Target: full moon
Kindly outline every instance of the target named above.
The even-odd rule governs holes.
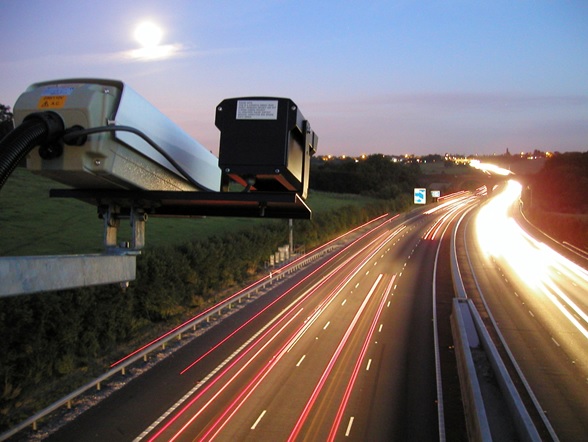
[[[154,47],[158,46],[161,41],[163,34],[162,29],[157,25],[151,22],[144,22],[139,24],[135,30],[134,37],[143,47],[148,48]]]

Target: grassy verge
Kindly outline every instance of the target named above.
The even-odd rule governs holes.
[[[588,250],[588,215],[583,215],[556,213],[533,208],[525,212],[530,221],[536,226],[550,236],[561,242],[567,242],[575,246],[584,250]]]
[[[14,172],[0,192],[0,256],[48,255],[53,254],[98,253],[102,251],[102,242],[103,228],[94,206],[72,199],[48,198],[49,189],[65,187],[53,181],[32,174],[26,170],[19,168]],[[250,218],[211,218],[193,219],[171,218],[149,218],[146,228],[146,240],[147,248],[169,245],[177,245],[193,239],[203,239],[226,232],[232,232],[269,222],[286,222],[281,220],[254,219]],[[314,213],[321,213],[347,205],[364,206],[371,203],[372,199],[355,195],[342,195],[311,191],[307,203]],[[130,228],[122,222],[118,239],[125,240],[130,236]]]

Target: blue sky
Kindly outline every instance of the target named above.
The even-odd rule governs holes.
[[[72,0],[0,0],[0,28],[4,37],[0,50],[0,102],[11,106],[30,84],[40,81],[80,77],[122,79],[215,154],[218,150],[219,133],[214,124],[214,107],[225,98],[256,95],[288,97],[295,101],[319,137],[319,154],[354,155],[365,153],[404,154],[446,153],[483,154],[536,150],[588,151],[588,1],[541,0],[443,1],[199,0],[108,0],[94,1]],[[134,34],[137,25],[147,20],[159,25],[163,32],[159,58],[144,58]]]

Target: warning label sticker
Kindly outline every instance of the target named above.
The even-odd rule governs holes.
[[[237,103],[236,119],[241,120],[276,120],[278,111],[278,100],[239,100]]]
[[[63,108],[66,102],[67,95],[50,95],[46,96],[40,97],[37,108],[40,109],[56,109]]]

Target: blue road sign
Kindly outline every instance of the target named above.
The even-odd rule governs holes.
[[[414,204],[426,204],[426,189],[424,188],[415,188],[414,191]]]

